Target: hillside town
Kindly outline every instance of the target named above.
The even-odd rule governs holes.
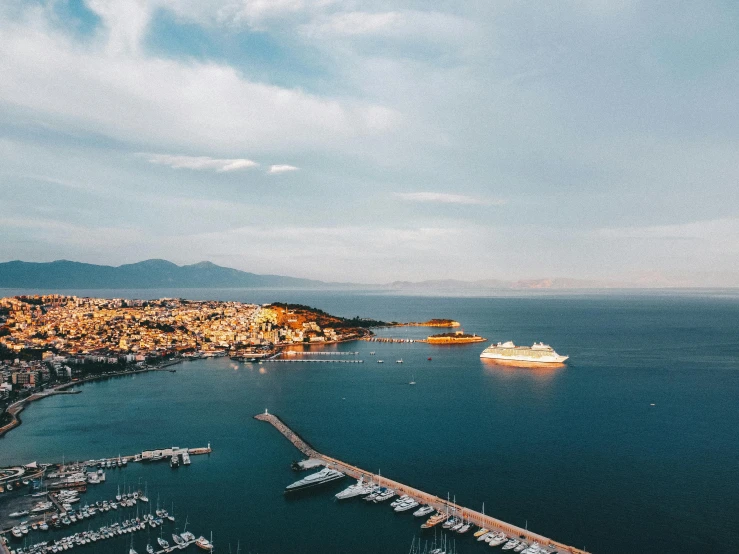
[[[63,382],[78,379],[89,373],[106,373],[139,367],[173,358],[190,358],[229,355],[233,356],[265,356],[287,346],[331,343],[357,339],[371,335],[370,326],[383,323],[370,320],[340,318],[306,306],[292,306],[285,304],[260,305],[228,301],[193,301],[181,299],[136,300],[92,298],[58,295],[13,296],[0,299],[0,402],[14,391],[31,391],[51,382]]]

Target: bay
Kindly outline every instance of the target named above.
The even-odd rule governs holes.
[[[242,552],[406,552],[421,523],[409,514],[395,514],[388,507],[356,501],[338,503],[332,496],[349,481],[297,498],[283,496],[283,488],[298,477],[288,466],[300,454],[270,426],[252,419],[266,408],[281,417],[320,451],[441,496],[454,495],[457,501],[515,524],[596,553],[651,552],[734,552],[739,539],[735,518],[739,511],[739,447],[736,431],[739,427],[739,298],[733,293],[503,294],[493,297],[401,296],[375,293],[303,291],[78,291],[96,296],[135,297],[179,296],[265,302],[280,300],[312,305],[338,315],[403,321],[447,317],[461,321],[465,330],[488,338],[526,343],[542,340],[571,357],[564,369],[533,370],[498,367],[478,358],[483,345],[444,347],[421,344],[346,343],[331,348],[358,353],[364,364],[236,364],[227,358],[176,365],[177,373],[157,372],[83,385],[80,395],[53,397],[33,404],[22,413],[23,425],[0,440],[0,465],[129,454],[153,447],[213,445],[213,454],[193,457],[193,465],[172,471],[168,465],[129,465],[128,469],[108,471],[108,482],[89,491],[85,499],[113,498],[117,485],[147,483],[150,497],[174,508],[181,531],[186,516],[194,534],[213,534],[221,553],[240,542]],[[428,328],[378,329],[378,335],[423,338]],[[130,543],[124,539],[84,548],[89,552],[125,552]],[[466,536],[455,538],[460,553],[487,549]],[[135,548],[141,553],[147,537],[135,536]]]

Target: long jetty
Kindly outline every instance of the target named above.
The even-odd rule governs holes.
[[[282,363],[339,363],[350,364],[363,363],[363,360],[330,359],[273,359],[268,359],[262,360],[263,362]]]
[[[347,351],[332,351],[328,352],[320,351],[301,351],[285,350],[280,353],[285,356],[303,356],[301,355],[310,356],[355,356],[360,355],[358,351],[351,352]]]
[[[553,540],[528,530],[500,520],[415,488],[384,477],[378,478],[382,484],[399,492],[410,496],[434,508],[440,513],[452,513],[491,531],[501,531],[512,537],[521,537],[530,542],[536,542],[545,547],[555,548],[557,553],[582,554],[589,554],[588,552]],[[354,478],[358,479],[362,477],[369,478],[373,473],[318,452],[310,445],[276,416],[266,411],[253,417],[258,420],[270,423],[307,457],[320,460],[324,465],[332,467]]]

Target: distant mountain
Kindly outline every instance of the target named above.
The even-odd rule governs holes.
[[[261,275],[218,266],[210,262],[202,262],[191,265],[179,266],[166,260],[153,259],[114,267],[61,260],[44,263],[35,263],[19,261],[0,263],[0,288],[94,289],[103,288],[224,288],[325,288],[337,285],[320,281],[274,275]]]
[[[16,261],[0,263],[0,288],[37,289],[95,289],[208,288],[259,288],[366,289],[415,293],[453,292],[470,293],[506,290],[636,289],[707,287],[739,287],[739,273],[729,272],[723,274],[699,273],[674,277],[652,272],[627,280],[589,280],[566,278],[550,278],[519,280],[507,280],[489,279],[470,281],[452,279],[419,281],[397,281],[381,285],[337,283],[275,275],[262,275],[219,266],[206,261],[190,265],[179,266],[166,260],[153,259],[114,267],[61,260],[44,263]]]

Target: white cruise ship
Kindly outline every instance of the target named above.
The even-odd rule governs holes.
[[[552,347],[543,343],[535,343],[531,346],[517,346],[511,341],[491,345],[482,352],[480,356],[482,358],[492,359],[500,361],[539,364],[560,364],[567,360],[569,356],[562,356],[557,354]]]
[[[325,468],[320,471],[293,483],[285,488],[285,492],[291,492],[327,483],[344,477],[346,475],[334,469]]]

